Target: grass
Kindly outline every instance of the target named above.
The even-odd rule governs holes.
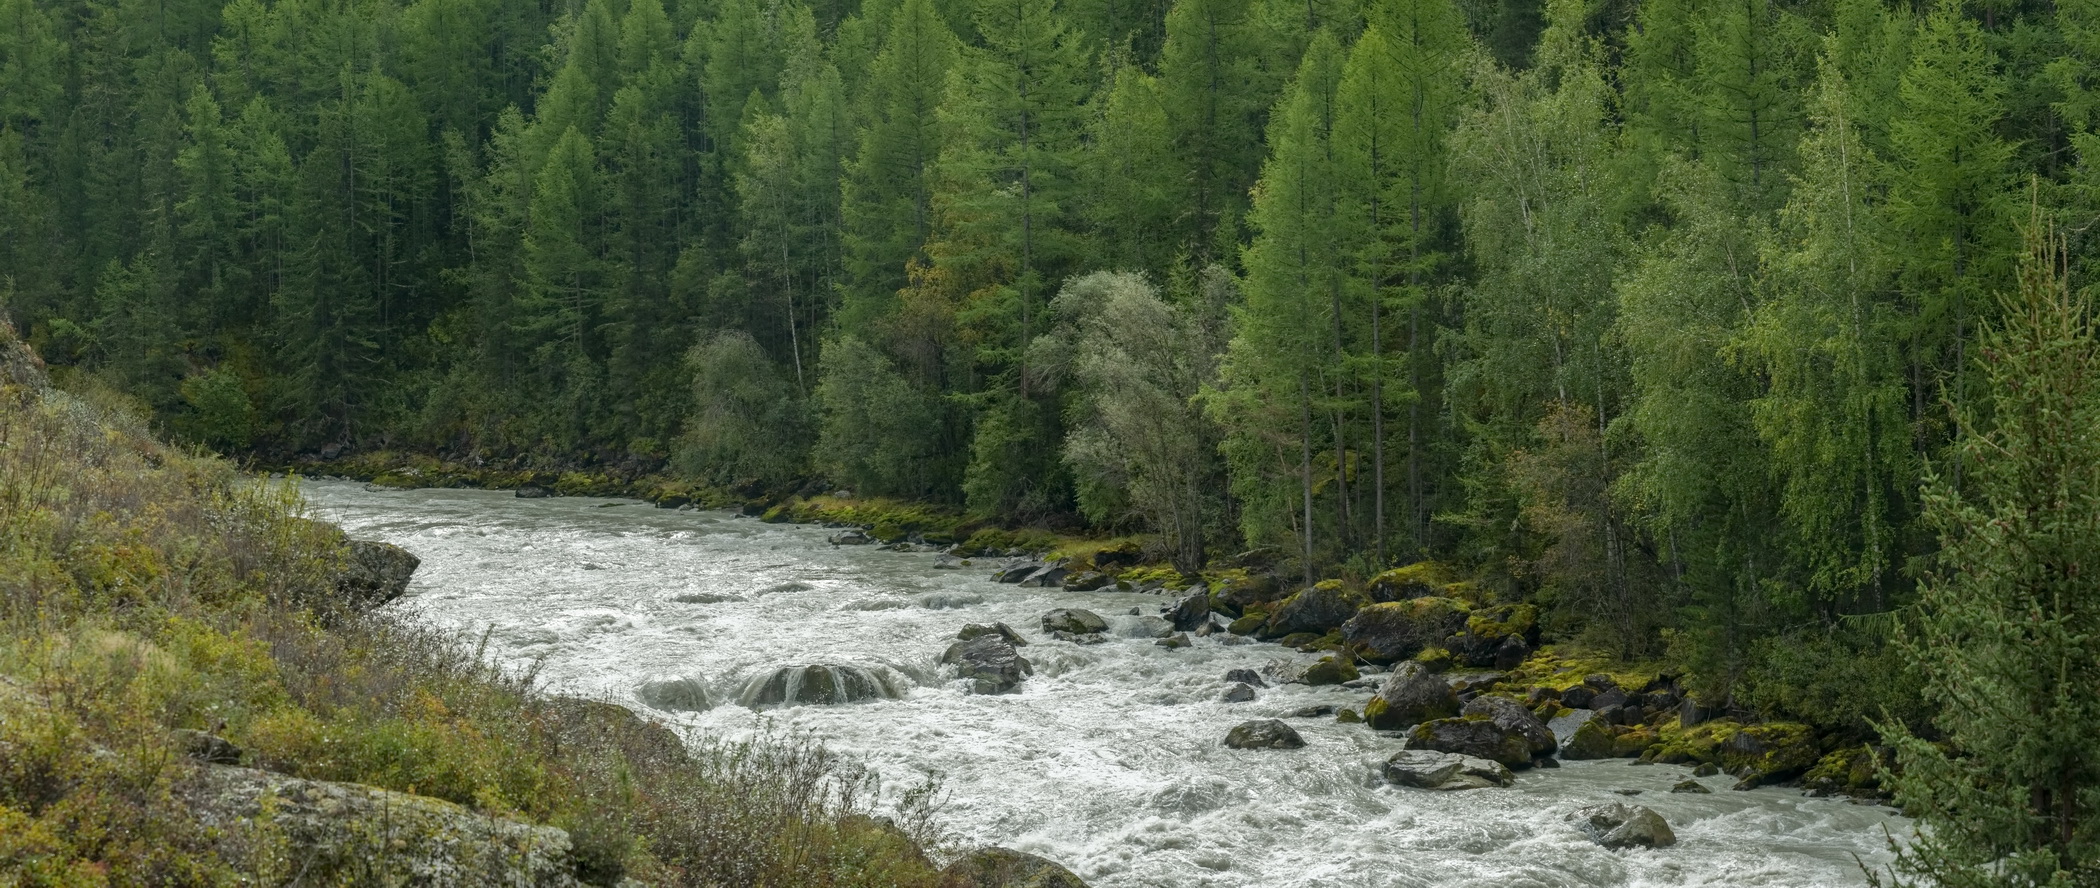
[[[471,642],[404,618],[346,611],[332,597],[345,541],[334,527],[309,519],[293,486],[252,481],[224,462],[160,444],[120,398],[92,390],[53,391],[10,329],[0,326],[0,885],[211,885],[369,881],[387,870],[389,848],[330,878],[264,819],[238,830],[206,827],[192,806],[202,770],[169,737],[176,728],[208,731],[244,749],[243,764],[301,778],[357,783],[450,801],[484,814],[561,827],[571,834],[575,875],[606,886],[628,876],[657,885],[906,886],[934,884],[931,787],[903,794],[903,826],[873,818],[882,789],[873,776],[817,746],[790,738],[690,746],[667,729],[612,705],[549,695],[526,676],[496,670]]]

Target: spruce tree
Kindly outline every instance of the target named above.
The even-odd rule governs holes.
[[[841,183],[846,275],[840,315],[847,326],[860,330],[887,311],[906,282],[905,270],[932,233],[933,215],[931,174],[940,150],[940,130],[936,113],[959,50],[958,42],[932,0],[904,0],[891,17],[882,46],[872,65],[867,92],[867,125],[859,131],[857,149]]]

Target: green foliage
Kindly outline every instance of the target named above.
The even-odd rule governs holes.
[[[819,417],[815,461],[835,479],[865,494],[921,496],[939,492],[934,486],[943,477],[935,471],[941,418],[940,405],[900,375],[883,355],[857,338],[846,336],[831,341],[823,351],[820,378],[813,397]]]
[[[749,335],[738,331],[724,331],[690,351],[687,360],[693,375],[694,409],[683,440],[680,460],[688,474],[725,483],[750,478],[776,482],[790,477],[804,465],[810,437],[804,415],[804,405],[772,361]]]

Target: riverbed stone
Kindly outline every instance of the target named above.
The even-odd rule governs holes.
[[[1020,560],[1005,564],[994,572],[991,577],[995,582],[1007,584],[1016,584],[1046,567],[1042,562],[1029,560]]]
[[[1327,580],[1303,590],[1281,603],[1258,633],[1262,639],[1279,639],[1298,633],[1309,633],[1318,636],[1337,629],[1371,601],[1364,592],[1347,587],[1338,580]]]
[[[1165,638],[1158,640],[1154,643],[1158,646],[1170,649],[1178,649],[1192,647],[1192,641],[1187,633],[1176,633]]]
[[[972,639],[955,643],[942,656],[941,663],[955,666],[957,678],[968,680],[972,692],[978,694],[1000,694],[1012,691],[1032,672],[1032,665],[1016,651],[1014,646],[999,634],[985,634]]]
[[[1059,864],[1035,855],[1000,847],[983,847],[970,852],[941,871],[936,888],[1088,888],[1080,878]]]
[[[1455,716],[1460,711],[1458,702],[1448,683],[1419,663],[1408,662],[1402,664],[1383,682],[1378,693],[1365,708],[1364,715],[1366,722],[1375,730],[1394,730],[1410,727],[1424,721]]]
[[[712,702],[705,683],[695,677],[684,676],[652,680],[643,683],[635,689],[636,699],[646,705],[662,711],[681,712],[700,712],[712,708]]]
[[[1341,625],[1340,630],[1344,641],[1358,650],[1363,657],[1374,662],[1391,663],[1411,658],[1425,648],[1441,644],[1445,638],[1465,626],[1467,610],[1463,603],[1453,599],[1437,597],[1425,597],[1408,600],[1372,604],[1361,609]]]
[[[1550,756],[1557,750],[1558,744],[1554,733],[1528,709],[1516,701],[1505,697],[1493,696],[1481,696],[1465,704],[1461,711],[1462,716],[1487,716],[1501,731],[1523,738],[1527,743],[1532,758]]]
[[[1264,688],[1268,686],[1259,673],[1254,670],[1245,668],[1236,668],[1227,671],[1224,677],[1224,681],[1243,683],[1258,688]]]
[[[1298,749],[1306,745],[1302,737],[1285,722],[1275,719],[1262,719],[1245,722],[1230,729],[1223,745],[1238,749]]]
[[[1062,632],[1078,635],[1107,632],[1108,624],[1105,619],[1089,610],[1074,608],[1058,608],[1045,613],[1041,618],[1042,629],[1046,632]]]
[[[997,635],[1016,647],[1028,645],[1025,639],[1003,622],[995,622],[988,625],[982,624],[967,624],[957,634],[956,638],[965,642],[985,635]]]
[[[1713,791],[1695,780],[1687,779],[1674,784],[1670,791],[1674,793],[1709,794]]]
[[[1473,715],[1427,721],[1418,724],[1410,731],[1408,740],[1410,749],[1426,749],[1492,760],[1512,768],[1528,767],[1532,759],[1531,744],[1525,737],[1500,727],[1489,716]]]
[[[869,545],[875,543],[876,539],[864,530],[857,528],[850,528],[831,534],[828,538],[828,542],[834,546],[846,546]]]
[[[1575,823],[1582,832],[1598,844],[1614,850],[1633,847],[1660,848],[1675,844],[1674,833],[1664,819],[1654,811],[1643,806],[1616,802],[1582,808],[1566,818]]]
[[[1257,697],[1257,693],[1253,687],[1245,683],[1235,683],[1232,687],[1226,690],[1221,696],[1221,702],[1232,703],[1253,702]]]
[[[1563,718],[1577,718],[1572,730],[1561,744],[1559,754],[1561,758],[1571,760],[1592,760],[1612,757],[1615,753],[1615,738],[1611,726],[1593,711],[1581,710],[1579,715]]]
[[[1506,766],[1494,761],[1434,750],[1409,749],[1394,753],[1382,767],[1383,778],[1390,783],[1417,788],[1446,791],[1508,786],[1514,782],[1514,775]]]
[[[1068,574],[1064,576],[1061,583],[1064,588],[1071,591],[1086,592],[1096,591],[1109,585],[1114,582],[1109,576],[1097,571],[1081,571]]]
[[[1167,618],[1178,631],[1193,631],[1210,623],[1211,601],[1207,593],[1186,595],[1167,610]]]
[[[1359,675],[1353,663],[1346,657],[1329,656],[1322,659],[1305,670],[1304,683],[1311,686],[1340,685],[1357,679]]]

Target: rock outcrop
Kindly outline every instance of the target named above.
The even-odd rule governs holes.
[[[1395,669],[1383,682],[1378,693],[1366,707],[1363,717],[1371,727],[1378,730],[1393,730],[1406,728],[1425,721],[1454,716],[1459,713],[1459,704],[1448,683],[1418,663],[1408,662]]]
[[[999,634],[991,633],[955,643],[944,652],[940,662],[956,667],[956,677],[971,682],[971,692],[979,694],[999,694],[1011,691],[1033,671],[1030,663],[1019,655],[1014,646]]]
[[[351,540],[348,544],[342,571],[336,581],[337,591],[345,603],[353,609],[367,609],[386,604],[405,594],[411,577],[420,564],[420,559],[399,546],[377,541]]]
[[[1365,593],[1347,588],[1340,581],[1328,580],[1303,590],[1282,602],[1271,614],[1259,633],[1260,638],[1272,640],[1300,633],[1321,635],[1339,628],[1370,601]]]

